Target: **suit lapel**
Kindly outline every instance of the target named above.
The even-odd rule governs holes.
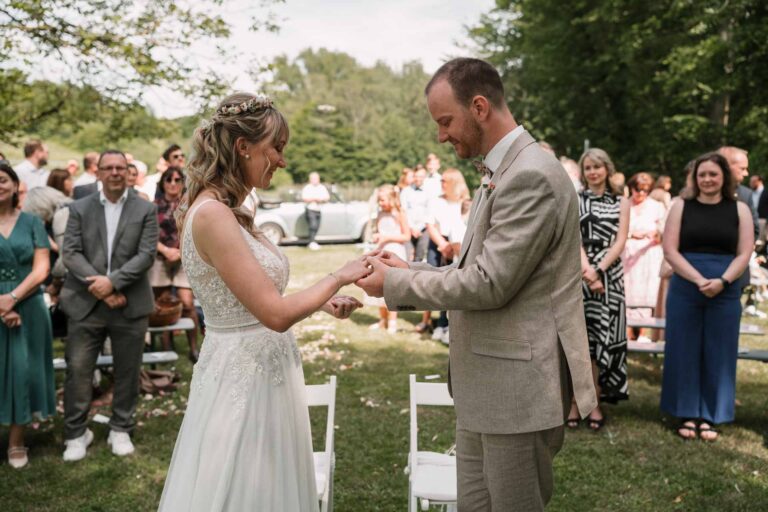
[[[525,130],[515,140],[505,155],[498,169],[493,175],[489,187],[495,187],[503,174],[510,168],[512,164],[523,149],[528,146],[535,143],[535,139]],[[469,223],[467,233],[462,244],[458,267],[461,267],[470,245],[474,238],[476,220],[482,209],[487,208],[489,203],[487,196],[485,201],[481,201],[481,195],[486,194],[486,190],[481,186],[476,193],[473,203],[469,218]]]
[[[93,209],[96,213],[96,221],[99,235],[101,239],[103,252],[107,260],[109,259],[108,250],[108,241],[106,223],[103,204],[101,203],[99,194],[93,194],[88,197],[92,197]]]
[[[130,214],[130,206],[134,196],[129,192],[126,197],[125,201],[122,208],[121,213],[115,233],[115,235],[112,246],[112,253],[114,253],[115,248],[119,242],[127,222],[127,219]],[[109,258],[111,264],[112,255],[110,253]]]

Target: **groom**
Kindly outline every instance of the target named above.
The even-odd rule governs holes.
[[[374,273],[357,282],[370,296],[383,296],[390,310],[451,310],[449,384],[456,407],[458,503],[459,511],[542,511],[553,493],[553,458],[563,445],[565,415],[573,395],[583,417],[596,406],[582,303],[578,206],[571,181],[556,159],[541,149],[532,136],[516,123],[506,104],[501,79],[492,65],[478,59],[460,58],[445,63],[425,87],[429,112],[438,125],[439,142],[450,142],[461,159],[486,155],[480,166],[484,172],[483,185],[475,195],[457,267],[434,268],[418,263],[408,264],[388,252],[369,259]]]

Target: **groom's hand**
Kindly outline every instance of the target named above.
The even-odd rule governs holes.
[[[408,263],[397,256],[393,253],[389,251],[383,250],[378,250],[371,253],[367,255],[370,257],[375,257],[381,261],[381,262],[390,267],[408,269],[409,267]]]
[[[365,260],[372,270],[372,272],[366,277],[362,278],[355,282],[355,284],[366,292],[369,296],[376,297],[383,297],[383,292],[385,275],[389,268],[382,260],[376,257],[369,257]]]

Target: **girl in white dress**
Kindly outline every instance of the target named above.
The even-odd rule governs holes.
[[[361,304],[351,297],[337,296],[338,289],[370,273],[362,260],[353,260],[305,290],[284,297],[288,276],[288,259],[254,228],[252,213],[240,207],[253,187],[267,188],[275,171],[286,166],[283,154],[288,138],[288,123],[267,96],[238,93],[224,99],[210,121],[196,130],[193,143],[194,156],[188,167],[188,194],[178,211],[181,234],[182,259],[189,281],[204,310],[207,330],[199,361],[194,369],[187,410],[176,443],[159,510],[212,512],[223,511],[252,511],[293,512],[316,511],[318,507],[309,420],[300,355],[289,327],[320,309],[343,319]]]
[[[387,184],[377,188],[377,202],[379,211],[376,222],[376,231],[373,235],[373,242],[378,244],[377,249],[382,249],[393,253],[403,260],[407,259],[405,243],[410,240],[411,234],[405,213],[401,207],[399,200],[399,193],[395,186]],[[383,298],[370,297],[366,295],[364,299],[365,304],[378,307],[380,319],[378,323],[371,326],[372,329],[386,329],[391,334],[395,334],[397,330],[397,311],[389,311]]]

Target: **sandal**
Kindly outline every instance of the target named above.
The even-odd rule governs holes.
[[[693,420],[685,420],[681,422],[676,431],[677,435],[682,439],[686,441],[696,439],[698,435],[698,428]],[[692,432],[693,434],[688,436],[683,434],[682,432]]]
[[[720,431],[707,422],[703,421],[698,425],[699,437],[702,441],[709,442],[715,442],[719,437]],[[704,433],[710,433],[715,435],[712,437],[704,437],[702,434]]]
[[[581,418],[577,416],[578,417],[572,418],[574,417],[568,417],[566,421],[566,426],[570,429],[576,429],[580,426],[581,420]]]
[[[606,422],[607,417],[603,412],[603,417],[599,419],[596,419],[589,416],[586,420],[588,426],[593,432],[597,432],[602,429]]]

